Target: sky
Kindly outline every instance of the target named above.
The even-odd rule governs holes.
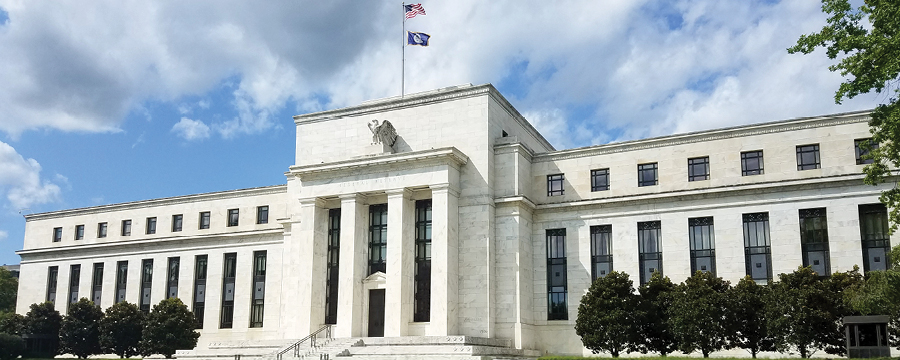
[[[404,40],[401,3],[376,0],[260,1],[0,0],[0,264],[18,264],[24,236],[25,214],[198,193],[285,184],[284,173],[294,161],[295,131],[292,115],[356,105],[363,101],[400,95],[401,53]],[[427,14],[406,21],[406,29],[431,34],[429,47],[406,47],[406,92],[410,93],[468,83],[491,83],[558,149],[577,147],[738,125],[868,109],[885,100],[883,95],[864,95],[835,105],[834,93],[843,78],[827,69],[832,63],[821,50],[809,55],[786,53],[800,35],[817,31],[826,23],[818,0],[757,1],[612,1],[456,0],[421,2]]]

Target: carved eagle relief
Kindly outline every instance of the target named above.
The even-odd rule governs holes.
[[[373,134],[372,144],[384,144],[392,147],[396,141],[397,135],[396,131],[392,124],[387,120],[385,120],[379,125],[378,120],[373,120],[368,125],[368,127]]]

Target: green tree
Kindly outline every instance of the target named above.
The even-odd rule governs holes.
[[[194,330],[195,326],[195,320],[191,311],[177,298],[168,298],[153,307],[152,311],[148,314],[142,334],[141,347],[143,355],[160,354],[170,359],[177,349],[191,349],[195,347],[200,334]]]
[[[79,301],[70,305],[69,312],[63,319],[60,331],[60,346],[61,352],[74,355],[82,359],[86,359],[89,355],[99,354],[101,350],[99,337],[100,333],[99,325],[103,315],[102,309],[86,298],[81,298]]]
[[[0,268],[0,312],[14,312],[16,307],[18,284],[18,279],[11,274],[13,273],[4,268]]]
[[[22,335],[25,325],[25,319],[22,315],[12,312],[0,312],[0,333],[5,333],[18,336]]]
[[[900,351],[900,263],[900,245],[893,248],[889,256],[891,267],[885,271],[871,271],[866,274],[865,282],[857,288],[847,292],[845,296],[853,309],[863,315],[889,315],[891,319],[889,326],[889,337],[891,345],[897,347]]]
[[[620,353],[626,351],[637,351],[636,342],[637,329],[638,325],[634,313],[637,303],[637,297],[634,293],[633,283],[627,273],[612,271],[604,277],[595,280],[586,294],[582,297],[578,310],[575,328],[576,332],[581,338],[584,346],[596,354],[602,351],[609,353],[614,357],[619,357]]]
[[[639,326],[639,334],[641,334],[641,352],[649,351],[659,353],[662,357],[676,350],[676,342],[669,325],[667,309],[671,306],[672,296],[675,286],[668,277],[663,276],[660,272],[654,272],[648,282],[640,286],[639,291],[638,309],[637,313]]]
[[[825,344],[824,349],[826,353],[843,356],[846,355],[846,347],[844,329],[842,320],[844,316],[855,315],[860,314],[851,307],[848,294],[852,294],[865,283],[857,265],[852,270],[844,272],[835,272],[830,276],[823,279],[825,290],[825,294],[828,301],[822,305],[832,322],[831,327],[820,329],[821,335]]]
[[[43,336],[41,352],[36,354],[31,354],[37,357],[53,357],[58,353],[59,345],[59,333],[62,321],[62,317],[59,312],[55,310],[54,303],[50,302],[46,302],[38,304],[32,304],[29,311],[25,317],[25,325],[24,334]]]
[[[895,0],[867,0],[855,10],[848,0],[822,0],[822,11],[830,16],[820,32],[800,36],[795,46],[789,48],[788,52],[809,54],[819,47],[825,48],[827,57],[833,59],[842,58],[828,69],[839,73],[846,78],[835,93],[835,100],[839,105],[843,100],[874,91],[878,93],[893,90],[893,94],[887,94],[885,103],[878,105],[871,114],[870,128],[876,148],[870,149],[869,156],[875,162],[865,167],[865,182],[872,185],[890,181],[891,169],[900,167],[900,105],[898,98],[900,91],[896,84],[900,78],[900,3]],[[900,220],[900,188],[892,187],[883,191],[879,200],[890,208],[891,231],[896,230]]]
[[[100,322],[100,344],[103,351],[108,351],[117,354],[122,358],[131,357],[140,354],[139,350],[142,334],[144,318],[144,313],[140,311],[137,305],[124,301],[115,304],[108,308]]]
[[[21,337],[5,333],[0,333],[0,360],[14,360],[24,353],[25,347],[25,341]]]
[[[754,359],[760,351],[775,351],[774,342],[767,332],[767,320],[766,311],[759,311],[765,308],[768,295],[768,287],[758,285],[751,277],[746,276],[728,291],[728,302],[730,331],[728,337],[730,346],[746,349]]]
[[[676,341],[678,349],[686,354],[699,350],[706,359],[711,352],[723,349],[727,344],[728,326],[726,294],[730,288],[730,283],[707,272],[697,271],[676,288],[672,295],[671,307],[668,308],[669,324],[672,333]]]

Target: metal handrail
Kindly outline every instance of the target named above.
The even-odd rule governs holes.
[[[332,325],[324,325],[319,329],[293,344],[277,353],[277,360],[282,360],[282,355],[288,352],[293,350],[294,354],[294,357],[299,357],[299,353],[300,345],[308,341],[310,342],[310,347],[316,347],[316,340],[318,334],[324,331],[326,339],[331,339],[331,331]]]

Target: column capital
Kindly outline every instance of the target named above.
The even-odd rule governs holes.
[[[301,198],[300,197],[299,202],[301,206],[311,206],[324,207],[325,205],[325,201],[323,198],[315,197],[311,197],[309,198]]]
[[[342,203],[347,202],[354,202],[361,203],[365,202],[366,198],[366,196],[360,193],[351,193],[347,194],[342,194],[338,195],[338,197]]]
[[[460,191],[452,186],[448,183],[439,184],[429,185],[429,186],[433,194],[438,193],[438,194],[443,193],[447,193],[452,196],[457,197],[460,195]]]
[[[395,189],[385,190],[385,192],[389,198],[401,196],[406,199],[410,198],[412,193],[408,188],[398,188],[400,189]]]

